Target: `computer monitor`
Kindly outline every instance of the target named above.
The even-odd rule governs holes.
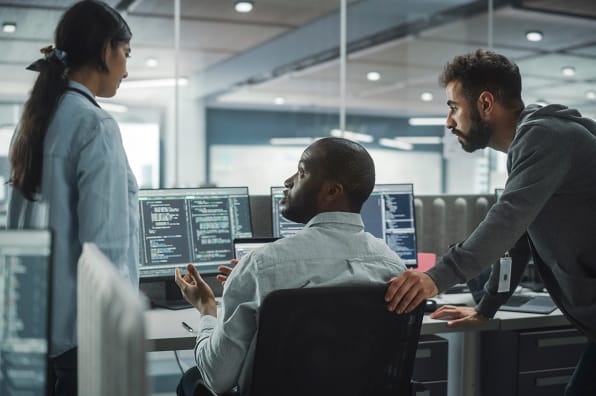
[[[202,275],[215,278],[218,265],[229,264],[230,259],[234,258],[233,243],[234,238],[247,238],[253,236],[249,201],[249,192],[247,187],[218,187],[214,188],[192,188],[139,190],[140,227],[140,258],[139,273],[141,283],[167,280],[172,281],[174,277],[174,269],[178,267],[183,268],[188,263],[194,264]],[[181,299],[180,292],[174,287],[176,298]],[[176,286],[171,282],[170,287]]]
[[[52,242],[51,233],[46,230],[0,230],[0,395],[48,395],[53,387],[49,380],[48,354],[51,329],[51,250]]]
[[[389,247],[401,257],[407,267],[412,268],[417,268],[417,254],[413,184],[377,184],[362,208],[361,213],[364,224],[365,230],[377,237],[385,240]],[[296,223],[284,218],[281,212],[283,208],[279,202],[283,195],[285,187],[271,187],[273,237],[285,237],[290,236],[302,229],[304,225]]]
[[[273,242],[279,238],[261,237],[263,238],[239,238],[234,240],[234,245],[235,259],[239,260],[246,255],[254,250],[262,247],[269,243]]]

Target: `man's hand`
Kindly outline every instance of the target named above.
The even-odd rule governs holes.
[[[424,300],[435,296],[439,293],[436,285],[430,276],[424,273],[409,270],[403,273],[399,276],[391,279],[387,282],[389,285],[385,296],[385,300],[388,304],[388,311],[394,311],[399,314],[412,311],[416,307]]]
[[[187,273],[183,277],[179,268],[175,268],[175,282],[179,287],[185,300],[195,307],[203,315],[217,316],[217,308],[214,293],[207,283],[203,280],[196,268],[191,264],[187,264]]]
[[[238,259],[231,259],[230,262],[231,266],[226,266],[222,265],[218,266],[218,271],[222,273],[217,275],[216,278],[221,283],[223,287],[232,271],[234,266],[238,263]]]
[[[454,306],[446,305],[441,307],[431,314],[429,318],[436,319],[445,319],[449,320],[447,324],[450,327],[475,326],[482,324],[488,319],[478,313],[474,307]]]

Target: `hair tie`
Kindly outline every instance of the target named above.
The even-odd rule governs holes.
[[[68,67],[68,56],[67,52],[54,47],[51,45],[41,48],[40,51],[44,57],[37,60],[30,64],[25,69],[39,72],[41,69],[41,63],[46,62],[53,58],[57,60],[61,63],[66,67]]]

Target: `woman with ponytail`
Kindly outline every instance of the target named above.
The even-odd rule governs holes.
[[[27,228],[48,227],[53,230],[54,240],[52,321],[52,337],[50,345],[50,367],[56,378],[55,395],[75,395],[77,391],[76,286],[78,261],[83,243],[94,242],[134,287],[138,285],[138,220],[137,185],[127,160],[118,126],[114,119],[97,104],[95,97],[114,97],[122,79],[127,77],[126,65],[130,52],[131,31],[122,16],[108,5],[97,0],[84,0],[75,4],[64,13],[55,31],[55,44],[41,49],[43,56],[27,68],[39,73],[23,112],[10,148],[10,176],[11,192],[8,211],[8,228]]]

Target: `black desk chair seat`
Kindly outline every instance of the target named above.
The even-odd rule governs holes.
[[[423,314],[424,303],[408,314],[397,315],[388,311],[384,301],[385,285],[369,286],[348,286],[278,290],[271,293],[265,298],[261,306],[251,396],[389,396],[410,395],[414,393],[411,379]]]

